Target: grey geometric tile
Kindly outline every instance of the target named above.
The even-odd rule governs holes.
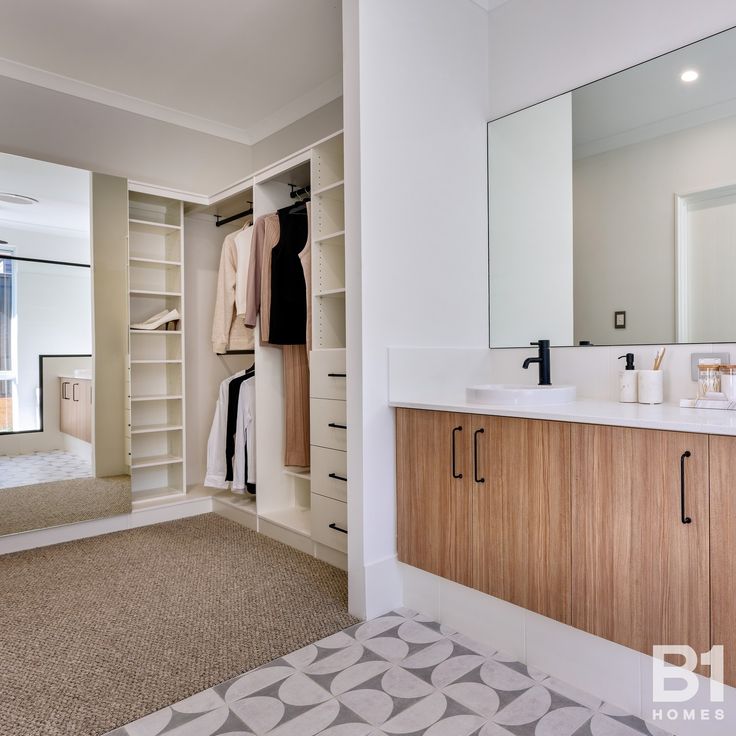
[[[644,722],[576,689],[404,608],[317,642],[112,732],[108,736],[397,736],[641,736],[649,733]]]

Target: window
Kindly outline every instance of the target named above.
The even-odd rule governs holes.
[[[3,256],[11,255],[8,251],[0,250],[0,432],[13,431],[13,400],[15,379],[13,353],[13,329],[15,294],[15,270],[13,261]]]

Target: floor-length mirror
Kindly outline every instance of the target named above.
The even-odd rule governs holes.
[[[0,535],[122,513],[130,511],[130,482],[126,474],[102,477],[96,471],[94,419],[95,385],[93,290],[93,247],[91,233],[91,175],[87,171],[0,153]],[[121,405],[118,420],[124,422],[124,409]]]

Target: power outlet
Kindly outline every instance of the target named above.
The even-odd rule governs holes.
[[[730,353],[727,352],[723,353],[691,353],[691,374],[692,380],[697,382],[699,378],[699,372],[698,367],[701,359],[720,359],[720,364],[730,364]]]

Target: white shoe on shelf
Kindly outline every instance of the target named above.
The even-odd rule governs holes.
[[[150,331],[155,330],[165,325],[166,330],[173,330],[177,329],[180,315],[177,309],[165,310],[151,317],[144,322],[131,324],[131,329],[138,330],[146,330]]]

